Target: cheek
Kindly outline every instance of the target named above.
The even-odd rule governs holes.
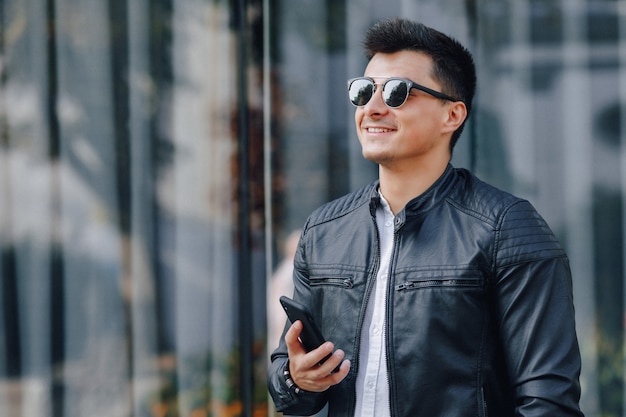
[[[358,136],[360,137],[361,133],[360,125],[361,125],[363,118],[363,113],[362,109],[358,108],[355,112],[354,116],[356,131]]]

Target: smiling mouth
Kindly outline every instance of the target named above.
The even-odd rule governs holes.
[[[379,128],[371,127],[366,129],[368,133],[386,133],[394,131],[391,129]]]

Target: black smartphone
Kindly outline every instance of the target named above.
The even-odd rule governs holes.
[[[280,302],[288,317],[290,322],[293,323],[298,320],[302,321],[303,328],[300,339],[304,347],[308,352],[317,348],[326,341],[314,320],[311,313],[306,306],[285,296],[280,296]]]
[[[306,306],[285,296],[280,296],[280,302],[288,317],[290,322],[293,323],[298,320],[302,321],[303,327],[300,337],[302,344],[307,351],[308,352],[318,347],[326,341],[319,328],[316,324],[310,312]],[[326,361],[331,355],[331,353],[320,361],[320,364]],[[338,370],[338,366],[334,372]]]

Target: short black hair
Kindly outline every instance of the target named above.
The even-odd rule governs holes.
[[[365,35],[364,44],[365,53],[368,60],[378,53],[393,53],[408,50],[423,53],[432,59],[434,70],[433,77],[441,84],[443,93],[459,99],[465,103],[469,117],[476,88],[476,72],[473,58],[470,52],[458,41],[440,32],[421,23],[401,18],[393,18],[379,21],[369,28]],[[451,152],[464,128],[465,122],[452,134],[450,148]]]

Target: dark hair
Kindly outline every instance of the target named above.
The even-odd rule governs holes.
[[[443,93],[459,99],[465,103],[469,116],[476,87],[476,77],[474,61],[470,52],[456,40],[434,29],[420,23],[398,18],[382,20],[375,24],[367,31],[364,41],[364,46],[367,59],[370,60],[376,53],[393,53],[405,50],[420,52],[425,54],[433,60],[434,66],[433,77],[441,84]],[[452,134],[450,146],[451,151],[461,135],[465,122]]]

